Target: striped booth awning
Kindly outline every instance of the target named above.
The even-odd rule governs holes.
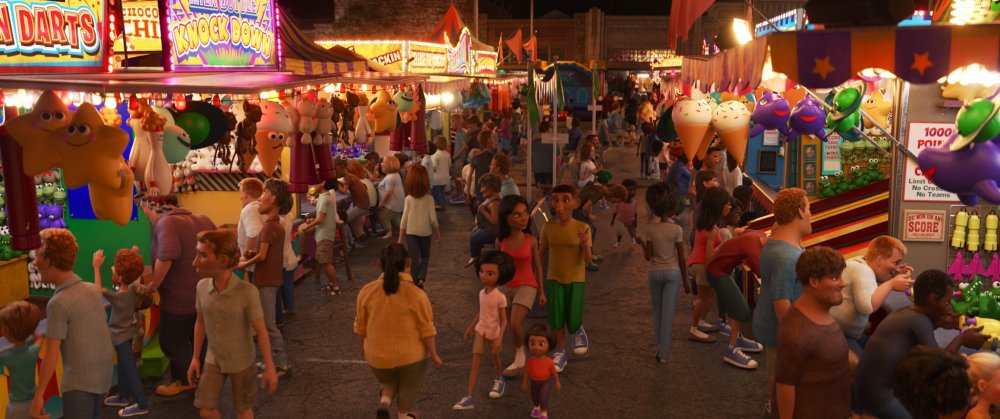
[[[282,18],[279,32],[283,56],[281,65],[283,70],[292,72],[298,75],[327,75],[370,70],[369,63],[367,59],[350,51],[345,48],[328,50],[318,45],[311,39],[303,34],[296,24],[279,8]]]
[[[761,82],[768,54],[774,71],[784,74],[790,79],[810,88],[833,88],[856,76],[858,72],[868,68],[887,70],[899,78],[914,84],[933,83],[957,69],[975,63],[994,71],[1000,70],[1000,24],[979,24],[959,26],[884,27],[772,33],[707,59],[685,57],[682,67],[682,81],[692,84],[699,80],[701,90],[707,90],[714,84],[718,90],[740,91],[757,87]]]

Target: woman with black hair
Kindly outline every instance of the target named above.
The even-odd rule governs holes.
[[[411,261],[403,244],[393,243],[382,249],[378,262],[383,272],[382,276],[368,284],[360,290],[357,298],[354,331],[361,339],[363,355],[382,387],[381,396],[377,412],[378,418],[389,418],[392,399],[397,397],[397,410],[400,418],[416,417],[408,412],[416,398],[429,357],[437,368],[443,364],[436,350],[435,338],[436,334],[431,306],[425,293],[413,283],[410,273]]]
[[[516,377],[524,367],[526,359],[523,323],[537,296],[542,307],[547,302],[541,278],[541,259],[537,240],[531,234],[530,212],[528,202],[521,195],[509,195],[501,199],[499,210],[499,234],[495,247],[512,257],[516,269],[513,279],[499,289],[508,297],[510,312],[510,336],[516,359],[502,372],[505,377]]]
[[[696,230],[694,244],[688,260],[688,266],[695,275],[697,290],[692,325],[689,332],[689,340],[708,343],[714,343],[716,338],[707,334],[703,330],[717,331],[719,327],[702,321],[714,302],[716,297],[713,289],[708,281],[706,271],[706,261],[710,259],[715,250],[721,243],[721,238],[718,227],[719,222],[727,215],[730,210],[731,197],[724,189],[717,187],[711,187],[705,191],[700,201],[699,212],[696,222]]]

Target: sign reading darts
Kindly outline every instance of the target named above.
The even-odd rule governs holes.
[[[106,0],[76,0],[54,1],[14,0],[0,2],[0,73],[79,72],[103,72],[105,54],[104,47],[107,37]]]
[[[168,34],[171,44],[171,58],[175,70],[217,70],[223,68],[242,68],[274,70],[277,66],[275,9],[273,0],[167,0]]]

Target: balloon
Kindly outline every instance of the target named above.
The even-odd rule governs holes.
[[[189,136],[190,143],[184,145],[192,149],[203,148],[198,145],[207,141],[208,136],[210,129],[210,125],[208,119],[203,115],[192,112],[184,112],[175,117],[176,125],[184,130]]]

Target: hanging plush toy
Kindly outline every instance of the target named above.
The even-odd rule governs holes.
[[[375,120],[373,129],[375,133],[386,133],[390,132],[396,128],[396,122],[398,108],[396,104],[392,99],[386,90],[381,90],[376,99],[371,105],[371,110],[374,115]]]
[[[750,120],[751,114],[744,104],[738,101],[733,100],[721,103],[714,111],[711,124],[713,129],[721,140],[726,149],[736,160],[739,164],[743,163],[744,157],[746,152]]]
[[[833,109],[827,117],[826,127],[839,134],[842,134],[850,131],[858,125],[860,116],[859,111],[863,102],[863,97],[865,93],[866,83],[859,81],[837,92],[833,99]]]
[[[301,96],[296,107],[299,116],[298,125],[298,129],[302,134],[301,140],[302,144],[313,144],[313,134],[316,130],[318,124],[317,115],[318,106],[313,98],[309,96]]]
[[[255,147],[254,143],[256,135],[256,124],[262,119],[262,111],[260,107],[244,100],[241,109],[244,115],[244,119],[238,123],[236,130],[236,147],[235,151],[237,158],[237,165],[242,173],[247,171],[255,156]]]
[[[826,133],[824,129],[824,125],[826,113],[820,103],[809,95],[798,102],[791,112],[791,115],[788,121],[789,127],[788,141],[798,141],[801,135],[810,135],[814,136],[818,139],[825,139]]]
[[[119,127],[122,123],[122,119],[116,108],[106,106],[101,108],[100,112],[103,120],[106,125],[114,127]]]
[[[960,249],[965,247],[966,237],[966,229],[968,225],[969,215],[963,207],[955,216],[955,224],[951,239],[951,247]]]
[[[414,119],[411,124],[411,130],[409,138],[410,139],[409,148],[418,155],[426,154],[428,150],[425,117],[424,111],[426,103],[426,98],[423,91],[422,86],[418,85],[414,100],[414,104],[410,113],[414,115]]]
[[[132,210],[133,173],[121,155],[128,144],[128,134],[117,127],[110,127],[103,124],[103,120],[94,106],[88,103],[82,103],[67,127],[53,133],[55,151],[65,157],[62,164],[63,180],[68,188],[76,188],[87,184],[93,210],[98,219],[111,220],[120,225],[125,225],[131,216]],[[165,185],[170,185],[170,175],[169,170],[166,174]]]
[[[711,107],[707,100],[684,99],[679,101],[674,105],[671,117],[679,139],[688,158],[694,160],[699,148],[709,132],[712,119]]]
[[[864,102],[860,107],[864,112],[879,125],[887,130],[890,128],[888,119],[893,104],[884,98],[884,89],[876,89]],[[866,129],[869,129],[871,134],[881,134],[881,132],[869,118],[865,118],[863,122]]]
[[[235,114],[228,111],[224,113],[227,123],[226,133],[223,136],[215,146],[215,159],[221,160],[225,165],[230,166],[233,162],[233,155],[232,148],[234,137],[234,132],[238,123]]]
[[[317,121],[316,134],[313,141],[318,144],[332,144],[333,142],[334,118],[334,109],[332,104],[326,100],[320,100],[318,103],[318,107],[316,115]]]
[[[294,124],[286,109],[276,102],[264,101],[262,105],[262,117],[256,128],[255,148],[262,170],[266,175],[271,176],[276,168],[288,138],[294,130]]]
[[[52,143],[49,134],[66,127],[73,116],[61,99],[53,91],[46,91],[41,94],[30,112],[9,120],[5,126],[14,140],[20,145],[23,151],[23,168],[25,175],[34,176],[59,165],[62,156],[51,151]]]
[[[148,137],[146,133],[142,128],[142,121],[145,115],[153,112],[151,108],[144,99],[136,99],[136,109],[131,111],[128,123],[133,132],[133,144],[129,154],[128,163],[134,174],[136,185],[140,190],[144,190],[145,186],[145,181],[144,176],[150,148]]]
[[[918,156],[918,164],[924,176],[941,188],[956,194],[964,205],[976,206],[981,198],[992,204],[1000,204],[1000,191],[996,182],[1000,177],[1000,146],[989,141],[964,149],[952,152],[949,148],[957,135],[953,135],[943,147],[924,148]]]
[[[404,114],[410,113],[414,106],[414,96],[411,92],[404,90],[399,90],[393,97],[393,101],[396,103],[401,120]],[[404,118],[403,122],[407,122]]]
[[[348,91],[348,99],[350,104],[351,97],[358,101],[358,105],[355,108],[355,142],[359,144],[368,144],[371,140],[373,136],[373,132],[371,124],[369,122],[369,117],[370,111],[367,100],[362,100]]]
[[[752,114],[751,119],[755,124],[749,133],[751,137],[759,135],[765,130],[772,130],[776,129],[787,138],[790,134],[787,122],[790,115],[790,106],[786,99],[778,93],[766,90],[761,94],[761,98],[757,101]]]
[[[143,129],[147,134],[150,147],[150,151],[147,159],[146,170],[144,178],[147,194],[152,197],[169,194],[172,184],[170,167],[163,153],[163,142],[166,119],[155,112],[146,115],[143,120]]]

